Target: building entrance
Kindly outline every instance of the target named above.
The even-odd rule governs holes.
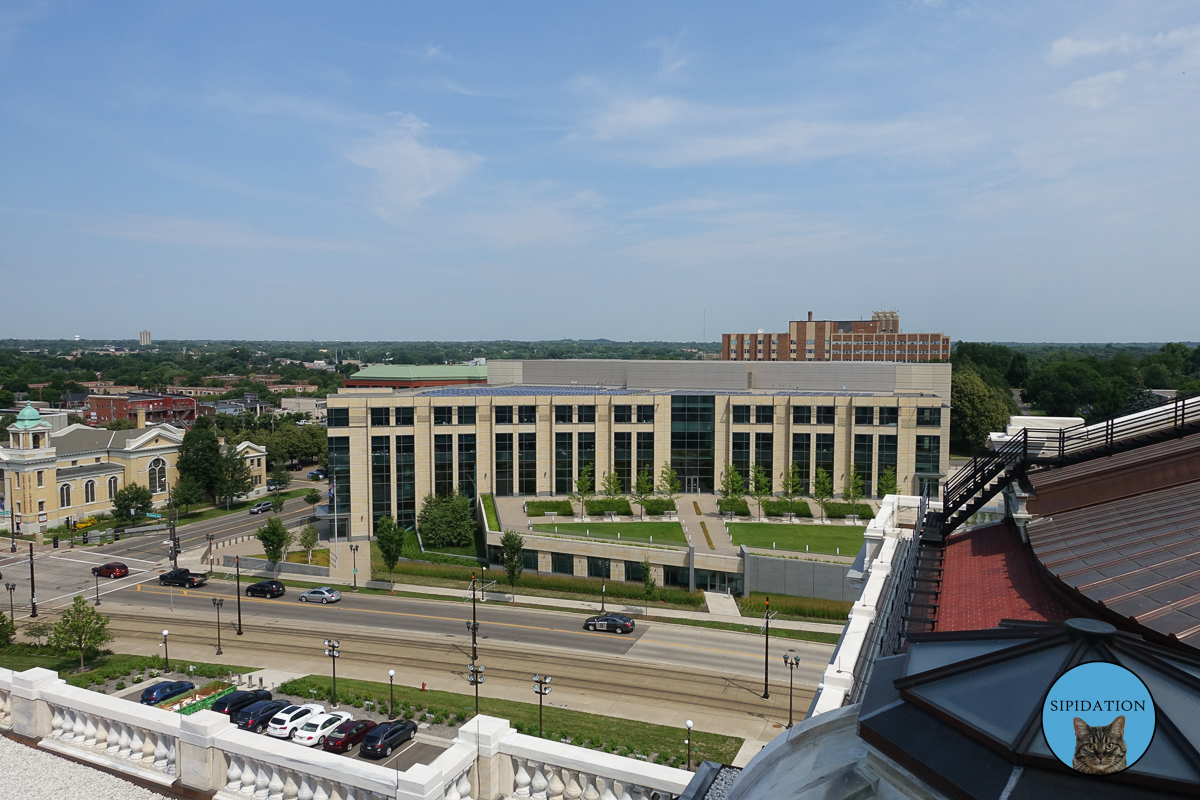
[[[699,485],[699,478],[695,476],[686,476],[684,479],[684,492],[690,494],[697,494],[700,492]]]

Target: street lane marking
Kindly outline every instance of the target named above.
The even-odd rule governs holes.
[[[80,559],[69,558],[64,556],[51,555],[50,558],[56,560],[73,561],[73,562],[90,564],[98,566],[109,562],[102,561],[98,562],[88,561]]]

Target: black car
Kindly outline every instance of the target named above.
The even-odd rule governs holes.
[[[246,596],[259,596],[269,598],[273,598],[282,596],[286,593],[286,589],[280,581],[276,580],[264,580],[251,585],[246,588]]]
[[[170,585],[188,588],[194,588],[202,585],[207,582],[207,576],[202,573],[193,573],[186,569],[182,568],[169,571],[160,576],[160,585],[166,586]]]
[[[264,732],[269,722],[274,715],[291,704],[286,700],[260,700],[250,704],[237,713],[235,717],[231,715],[239,728],[257,733]]]
[[[272,700],[272,694],[265,690],[239,690],[219,698],[211,707],[213,711],[229,715],[231,721],[236,721],[236,717],[239,712],[255,702]],[[263,721],[269,721],[269,717]]]
[[[363,757],[380,758],[390,756],[394,749],[400,745],[414,738],[417,731],[417,724],[411,720],[399,720],[393,722],[383,723],[367,733],[360,744],[360,753]]]
[[[169,699],[185,693],[195,688],[193,682],[183,681],[176,682],[159,682],[145,689],[141,696],[140,703],[146,705],[155,705]]]
[[[605,630],[611,630],[623,634],[632,632],[635,624],[633,619],[621,614],[616,613],[590,617],[586,621],[584,626],[588,631]]]

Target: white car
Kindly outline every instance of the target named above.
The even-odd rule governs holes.
[[[342,711],[334,711],[310,717],[295,733],[292,740],[297,743],[306,746],[313,746],[322,745],[328,734],[341,723],[350,719],[352,715],[348,712]]]
[[[324,706],[317,704],[299,705],[290,705],[279,712],[271,719],[266,732],[269,736],[285,739],[292,738],[300,726],[308,722],[316,715],[325,714]]]

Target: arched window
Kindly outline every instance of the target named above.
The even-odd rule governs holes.
[[[94,503],[96,499],[95,495],[96,493],[96,485],[94,481],[89,480],[84,483],[84,503]]]
[[[115,496],[118,490],[118,480],[116,476],[113,476],[108,479],[108,499],[112,500]]]
[[[35,449],[40,448],[41,444],[41,434],[36,434],[36,433],[32,435],[32,447]]]
[[[166,463],[162,458],[157,458],[150,462],[148,470],[148,477],[149,487],[152,494],[162,493],[167,491],[166,473]]]
[[[71,507],[71,488],[69,484],[63,484],[60,488],[60,508]]]

